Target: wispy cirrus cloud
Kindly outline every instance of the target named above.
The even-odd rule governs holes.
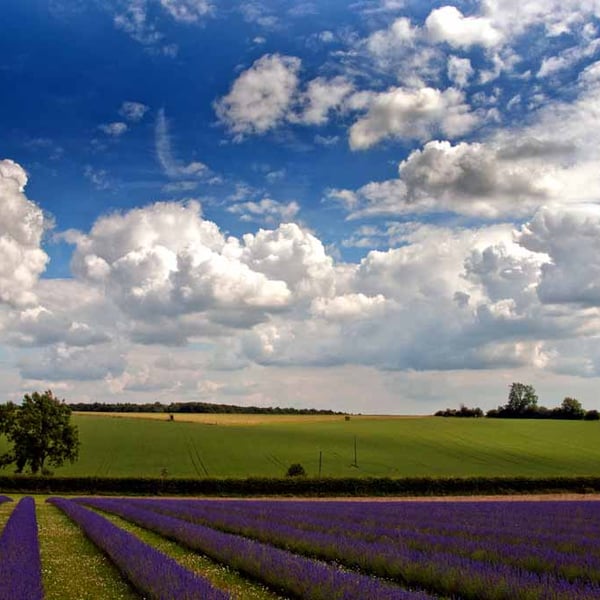
[[[197,161],[193,161],[187,164],[182,163],[174,156],[168,122],[163,108],[158,111],[155,126],[155,144],[156,156],[166,175],[171,178],[176,179],[189,177],[194,178],[206,176],[210,173],[209,169],[204,163]]]

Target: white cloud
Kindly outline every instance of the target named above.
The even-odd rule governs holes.
[[[600,193],[600,174],[596,166],[600,156],[595,133],[600,125],[597,103],[600,92],[598,63],[593,63],[581,72],[576,89],[579,95],[575,100],[548,102],[538,110],[526,125],[498,130],[482,142],[460,143],[433,141],[412,152],[399,165],[399,178],[380,182],[371,182],[356,190],[330,190],[329,197],[339,202],[353,219],[376,215],[397,215],[448,212],[493,219],[509,217],[522,218],[532,215],[541,205],[552,203],[567,205],[582,203],[597,203]]]
[[[538,79],[554,75],[559,72],[572,67],[578,62],[586,58],[594,56],[600,48],[600,37],[592,40],[583,40],[579,45],[566,49],[557,55],[544,58],[537,74]]]
[[[505,324],[493,319],[481,323],[475,308],[455,301],[457,292],[473,296],[474,286],[463,277],[463,263],[470,249],[487,246],[497,240],[510,239],[510,227],[455,232],[440,228],[421,226],[406,236],[406,246],[384,252],[370,252],[360,264],[345,275],[346,282],[334,296],[314,298],[311,304],[311,319],[294,320],[273,318],[270,322],[258,324],[243,339],[243,353],[262,364],[292,365],[297,364],[326,366],[347,363],[369,365],[392,369],[437,369],[480,368],[494,364],[526,364],[532,354],[516,351],[515,347],[502,340],[504,350],[501,357],[495,343],[498,331]]]
[[[199,205],[193,201],[186,204],[158,203],[144,208],[100,218],[88,234],[70,238],[76,243],[72,266],[75,275],[88,284],[98,286],[134,323],[134,336],[141,342],[183,343],[187,337],[201,331],[217,333],[219,329],[212,324],[240,327],[265,319],[268,312],[282,310],[292,301],[292,295],[285,281],[270,275],[252,263],[257,241],[244,238],[244,246],[235,238],[225,239],[214,223],[202,219]]]
[[[194,23],[210,14],[213,10],[211,3],[206,0],[160,0],[161,5],[174,20],[186,23]]]
[[[354,293],[333,297],[335,298],[316,298],[311,305],[311,313],[318,317],[322,317],[332,320],[349,320],[371,318],[377,311],[381,312],[386,302],[385,297],[381,294],[374,296],[367,296],[361,293]]]
[[[19,366],[23,377],[34,380],[56,381],[67,380],[98,380],[110,375],[118,375],[123,371],[125,363],[123,355],[119,348],[109,345],[91,348],[74,348],[61,344],[46,349],[40,356],[33,356],[23,359]]]
[[[427,82],[438,81],[441,69],[445,60],[442,52],[428,41],[427,37],[421,28],[413,25],[408,17],[399,17],[388,28],[377,30],[366,38],[355,44],[355,51],[359,56],[364,54],[368,63],[361,68],[369,70],[374,62],[378,70],[388,74],[396,80],[402,82],[402,86],[415,88],[427,86]]]
[[[228,207],[227,211],[233,214],[240,215],[240,220],[244,222],[260,222],[271,225],[291,221],[298,214],[300,207],[298,203],[294,201],[285,204],[268,198],[264,198],[257,202],[245,202],[236,204]]]
[[[332,258],[328,256],[321,241],[313,235],[293,223],[286,223],[273,230],[260,230],[255,234],[247,234],[243,236],[244,245],[241,250],[240,260],[256,271],[264,274],[271,279],[284,281],[297,297],[308,297],[316,295],[328,296],[334,291],[336,275]]]
[[[75,321],[64,311],[64,307],[60,307],[55,313],[44,306],[39,305],[32,308],[25,309],[15,314],[7,328],[7,343],[23,346],[43,346],[63,342],[69,346],[75,346],[82,347],[107,342],[110,338],[106,333],[83,322]]]
[[[149,107],[144,104],[139,102],[130,101],[126,101],[122,103],[118,113],[128,121],[135,123],[141,121],[149,109]]]
[[[484,17],[491,20],[495,28],[512,37],[522,34],[526,29],[542,24],[548,36],[557,36],[571,31],[575,27],[584,23],[594,16],[598,17],[600,13],[596,0],[484,0],[481,4],[481,12]]]
[[[159,162],[168,176],[174,179],[180,178],[205,176],[211,172],[204,163],[197,161],[192,161],[186,165],[179,162],[173,155],[168,123],[165,114],[164,109],[160,109],[157,115],[155,127],[155,142],[156,154]]]
[[[114,22],[115,26],[128,34],[137,42],[146,46],[152,46],[160,42],[164,36],[156,30],[155,26],[148,21],[148,6],[146,0],[129,0],[123,12],[117,13],[114,18]]]
[[[316,78],[309,82],[306,90],[302,95],[300,101],[304,106],[301,113],[297,118],[303,123],[309,125],[321,125],[328,122],[329,112],[340,107],[346,97],[350,95],[353,90],[353,84],[341,75],[329,80],[322,77]]]
[[[389,28],[384,30],[379,30],[370,35],[366,40],[366,47],[371,54],[378,57],[385,57],[392,53],[397,53],[401,52],[403,48],[413,46],[414,42],[420,37],[421,33],[419,28],[413,26],[409,18],[402,17],[395,20]]]
[[[455,6],[444,6],[431,12],[425,22],[425,27],[431,40],[435,42],[445,42],[453,47],[468,48],[474,45],[480,45],[486,48],[497,46],[502,40],[502,33],[494,27],[493,23],[489,18],[473,16],[465,17]]]
[[[550,259],[542,266],[542,275],[538,290],[539,297],[544,303],[575,304],[600,307],[600,205],[580,205],[569,207],[546,207],[537,212],[533,219],[522,228],[517,238],[520,244],[532,251],[547,254]]]
[[[0,212],[2,216],[0,223],[0,303],[7,303],[11,305],[27,305],[36,301],[34,288],[39,277],[46,268],[48,257],[41,247],[41,242],[45,227],[50,224],[45,222],[42,210],[25,196],[24,191],[27,181],[27,176],[23,168],[13,161],[6,159],[0,161]]]
[[[422,150],[415,150],[399,166],[399,175],[406,188],[406,200],[408,211],[413,206],[419,210],[419,205],[427,211],[435,206],[435,210],[441,211],[449,209],[464,214],[495,218],[504,214],[521,215],[531,214],[532,210],[554,193],[556,184],[544,164],[538,157],[528,160],[525,149],[518,160],[502,156],[502,150],[476,143],[461,143],[454,146],[448,142],[433,141],[426,144]]]
[[[85,165],[83,172],[84,176],[93,184],[96,189],[101,190],[105,190],[111,187],[110,177],[109,179],[108,172],[104,169],[99,169],[92,166],[88,164],[89,165]]]
[[[126,123],[122,122],[111,122],[113,123],[103,124],[98,127],[102,131],[106,134],[113,137],[119,137],[127,131],[128,127]]]
[[[458,88],[463,88],[467,86],[469,79],[473,76],[474,72],[471,62],[468,58],[462,58],[452,55],[448,59],[447,67],[448,77]]]
[[[250,68],[242,72],[233,84],[229,93],[214,104],[219,120],[240,140],[248,134],[263,134],[284,121],[298,87],[298,73],[301,63],[299,58],[274,54],[268,54],[255,61]]]
[[[53,279],[39,279],[35,289],[37,303],[9,311],[5,323],[5,339],[9,345],[34,347],[63,343],[69,346],[82,347],[105,343],[118,336],[120,315],[101,290],[74,279]],[[63,237],[71,237],[65,233]]]
[[[571,171],[560,168],[560,163],[573,152],[570,146],[545,140],[523,138],[517,142],[510,138],[501,146],[490,143],[461,143],[454,145],[447,141],[431,141],[399,163],[399,178],[380,182],[372,182],[356,190],[331,190],[328,197],[339,202],[349,213],[350,220],[377,215],[400,215],[448,212],[489,219],[531,216],[541,204],[554,200],[568,201],[568,180]]]
[[[479,123],[479,118],[469,107],[462,92],[451,87],[443,91],[428,87],[414,90],[399,87],[374,95],[370,103],[367,115],[355,122],[350,129],[350,147],[354,150],[367,149],[387,138],[414,139],[425,140],[431,138],[438,130],[449,136],[461,136],[473,129]]]

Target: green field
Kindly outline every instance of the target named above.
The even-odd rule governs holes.
[[[97,416],[78,416],[73,417],[80,430],[81,452],[79,462],[56,470],[58,476],[160,476],[165,468],[169,477],[220,477],[283,476],[290,463],[300,462],[311,476],[318,475],[319,450],[323,455],[322,476],[537,476],[600,475],[600,423],[592,422],[423,418],[391,419],[355,417],[348,421],[341,417],[322,422],[299,419],[292,423],[271,422],[249,425],[222,425]],[[353,466],[355,436],[357,443],[357,467]],[[7,442],[0,439],[0,452]]]

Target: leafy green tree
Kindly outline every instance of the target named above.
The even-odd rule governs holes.
[[[576,419],[583,419],[585,415],[585,411],[582,406],[580,402],[574,398],[570,397],[565,397],[559,409],[560,412],[563,418]]]
[[[28,466],[32,473],[50,474],[47,466],[60,467],[66,460],[73,462],[78,458],[79,444],[77,427],[70,423],[71,409],[58,399],[49,390],[41,394],[37,392],[25,396],[21,406],[10,403],[0,407],[0,434],[4,434],[13,446],[11,450],[0,457],[0,468],[16,462],[16,472],[21,473]]]
[[[521,414],[536,410],[538,398],[533,386],[524,384],[523,383],[513,382],[511,386],[507,405],[504,407],[506,411],[515,414]]]

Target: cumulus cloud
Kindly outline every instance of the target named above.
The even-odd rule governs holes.
[[[304,106],[299,116],[297,117],[300,122],[310,125],[321,125],[327,122],[329,116],[329,112],[341,106],[344,100],[353,90],[353,85],[345,77],[340,76],[329,79],[321,77],[311,80],[301,98],[301,102]]]
[[[551,76],[559,72],[572,67],[578,62],[586,58],[594,56],[598,51],[600,47],[600,38],[590,40],[584,39],[579,45],[566,49],[557,55],[544,58],[537,74],[538,79]]]
[[[521,228],[518,237],[519,243],[532,251],[547,254],[549,258],[542,268],[542,277],[537,289],[540,298],[544,303],[575,304],[586,306],[600,306],[600,205],[582,205],[569,207],[560,206],[546,207],[537,212],[533,219]]]
[[[528,163],[524,155],[518,160],[510,160],[502,156],[502,152],[479,143],[461,143],[454,146],[448,142],[433,141],[426,144],[423,149],[414,151],[399,166],[399,174],[406,187],[406,203],[411,204],[437,205],[438,210],[452,209],[457,212],[487,217],[497,217],[503,214],[527,214],[553,193],[553,181],[542,164]]]
[[[321,242],[295,224],[284,224],[273,230],[260,230],[256,235],[248,234],[241,239],[224,237],[215,224],[202,219],[198,203],[190,202],[186,204],[161,203],[119,214],[101,217],[87,235],[71,236],[76,245],[72,265],[75,275],[83,281],[101,287],[109,298],[130,318],[136,321],[135,330],[138,341],[164,341],[171,336],[178,344],[186,340],[185,329],[191,335],[211,332],[211,323],[237,328],[249,326],[289,307],[315,290],[332,289],[334,277],[332,259],[327,255]],[[181,319],[187,315],[192,318],[183,329]],[[162,338],[157,339],[157,329],[163,330]],[[214,326],[211,333],[218,333]]]
[[[467,86],[469,79],[473,76],[474,72],[471,62],[468,58],[461,58],[453,55],[448,58],[447,68],[448,78],[459,88],[463,88]]]
[[[388,29],[379,30],[370,35],[366,40],[366,47],[371,54],[377,57],[386,57],[392,52],[397,53],[407,46],[411,47],[421,34],[419,28],[413,26],[410,20],[404,16],[395,20]]]
[[[333,261],[320,240],[294,223],[284,223],[274,230],[260,230],[255,234],[245,234],[243,238],[244,246],[241,250],[240,259],[252,269],[265,275],[271,279],[284,281],[297,297],[308,297],[318,295],[326,296],[331,294],[335,287],[336,274]]]
[[[596,203],[600,193],[600,175],[597,168],[599,154],[595,133],[600,125],[600,118],[596,109],[600,88],[599,63],[593,63],[581,72],[575,89],[579,96],[571,102],[549,102],[537,111],[534,118],[526,125],[497,131],[480,142],[456,143],[432,140],[400,162],[398,179],[369,183],[356,190],[338,189],[329,191],[329,197],[339,202],[352,218],[380,215],[395,215],[449,212],[494,219],[512,216],[518,218],[530,216],[542,205],[552,203],[566,205],[582,203]]]
[[[102,379],[110,375],[114,376],[122,373],[125,363],[123,354],[118,347],[108,345],[91,349],[71,347],[63,344],[50,347],[42,352],[41,356],[29,357],[22,360],[19,366],[23,377],[34,380],[54,381],[73,380],[85,381]]]
[[[483,283],[474,281],[465,276],[465,260],[474,249],[484,253],[487,247],[504,244],[506,255],[529,258],[531,253],[517,247],[511,240],[511,228],[507,226],[455,231],[438,227],[417,225],[406,232],[404,247],[382,252],[371,251],[356,268],[344,274],[345,283],[334,296],[314,298],[311,304],[311,320],[275,319],[255,326],[243,339],[242,349],[247,356],[263,364],[285,364],[326,365],[353,363],[393,369],[426,369],[485,368],[498,365],[515,366],[528,364],[539,359],[539,343],[527,329],[532,324],[525,306],[502,306],[490,298]],[[525,288],[535,281],[536,270],[527,273],[519,283]],[[513,342],[506,323],[513,324],[511,333],[523,329],[523,339]],[[514,280],[507,276],[507,286],[518,287]],[[503,298],[504,294],[499,288],[496,293]]]
[[[502,41],[502,34],[494,26],[491,20],[485,17],[470,16],[466,18],[455,6],[444,6],[431,12],[425,22],[425,27],[431,40],[435,42],[445,42],[454,47],[467,48],[476,44],[487,48],[495,46]]]
[[[242,72],[233,84],[229,93],[214,104],[218,117],[239,140],[250,134],[263,134],[280,124],[285,118],[298,87],[298,73],[301,63],[299,58],[277,54],[268,54],[255,61],[250,68]]]
[[[23,168],[13,161],[6,159],[0,161],[0,205],[2,217],[0,221],[0,302],[18,306],[34,303],[36,298],[34,288],[39,277],[46,268],[48,257],[41,247],[41,243],[46,223],[41,209],[24,195],[24,191],[27,181],[27,176]]]
[[[376,215],[394,215],[448,212],[491,219],[509,216],[530,216],[542,203],[562,197],[566,174],[548,159],[558,160],[570,152],[570,147],[562,144],[543,143],[536,139],[523,139],[517,145],[499,146],[492,144],[464,142],[454,145],[447,141],[432,141],[412,152],[399,165],[399,179],[380,182],[371,182],[354,192],[347,190],[331,190],[328,197],[337,200],[350,199],[345,204],[351,220]]]
[[[107,342],[118,335],[119,314],[99,290],[73,279],[40,279],[35,288],[37,303],[24,307],[15,307],[7,313],[4,325],[4,337],[7,343],[14,346],[31,347],[48,346],[54,344],[63,343],[69,346],[82,347],[95,345]]]
[[[54,312],[41,305],[25,309],[14,315],[9,327],[7,338],[8,343],[23,346],[43,346],[63,342],[69,346],[87,346],[109,341],[109,336],[104,332],[83,322],[74,321],[62,310]]]
[[[397,87],[373,96],[366,115],[355,122],[350,129],[350,147],[354,150],[365,150],[387,138],[426,140],[439,132],[452,137],[466,134],[478,124],[479,118],[469,107],[462,92],[451,87],[443,91],[428,87],[415,90]]]
[[[570,32],[576,27],[584,23],[594,16],[598,18],[599,12],[597,4],[593,1],[532,0],[485,0],[481,5],[481,13],[483,18],[490,19],[495,28],[512,37],[520,35],[528,28],[541,25],[549,36],[556,36]]]

